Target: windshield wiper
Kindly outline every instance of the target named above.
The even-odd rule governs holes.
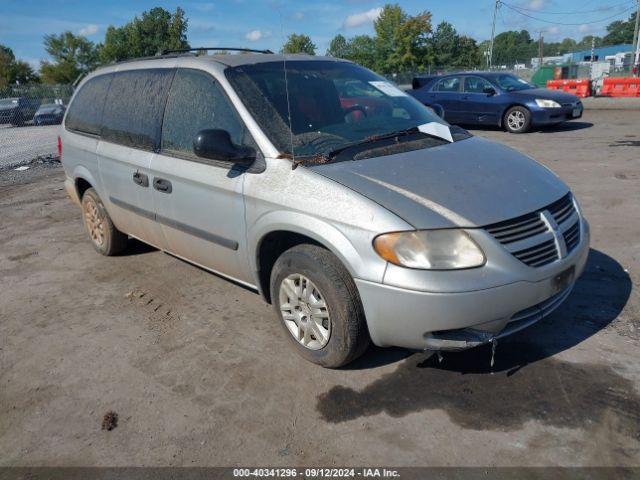
[[[374,135],[365,138],[354,142],[347,143],[341,146],[326,152],[320,152],[311,156],[305,156],[299,159],[295,158],[292,168],[295,169],[298,165],[303,163],[318,164],[324,164],[332,161],[342,152],[355,147],[388,139],[397,138],[418,133],[425,135],[425,136],[441,140],[441,137],[422,131],[417,126],[401,130]]]
[[[345,144],[339,147],[322,154],[327,157],[328,161],[334,160],[337,155],[346,150],[351,148],[392,138],[396,138],[421,132],[420,131],[416,125],[416,127],[380,134],[370,136],[358,141]],[[424,133],[430,137],[432,135]],[[436,138],[438,137],[434,136],[432,137]]]

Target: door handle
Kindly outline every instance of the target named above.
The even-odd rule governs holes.
[[[148,177],[147,175],[136,171],[135,173],[134,171],[132,178],[134,183],[143,187],[147,187],[149,186],[149,182]]]
[[[154,178],[154,185],[153,183],[154,189],[155,189],[163,193],[171,194],[172,190],[172,186],[171,182],[165,179],[159,178]]]

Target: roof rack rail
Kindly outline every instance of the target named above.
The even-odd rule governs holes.
[[[177,49],[166,49],[162,51],[160,55],[165,55],[173,53],[183,53],[205,51],[213,50],[216,51],[233,51],[246,52],[268,54],[273,54],[272,50],[262,50],[243,48],[235,48],[231,47],[227,48],[221,47],[201,47],[197,48]]]

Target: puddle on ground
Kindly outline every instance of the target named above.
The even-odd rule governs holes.
[[[435,355],[426,358],[424,354],[416,354],[401,363],[396,370],[375,381],[360,391],[340,386],[336,386],[318,397],[317,409],[326,422],[338,423],[383,413],[393,417],[401,417],[411,413],[427,410],[441,410],[447,413],[451,420],[463,428],[477,430],[509,430],[520,429],[526,421],[533,420],[555,427],[579,428],[598,423],[605,413],[616,418],[624,433],[640,440],[640,396],[635,392],[633,384],[608,366],[592,364],[573,364],[546,355],[531,343],[505,342],[498,347],[494,367],[490,368],[490,348],[482,347],[454,354],[445,354],[441,364]]]

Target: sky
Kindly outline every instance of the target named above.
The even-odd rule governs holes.
[[[289,33],[307,33],[316,45],[318,54],[324,54],[332,38],[339,33],[346,37],[373,33],[373,23],[385,1],[367,0],[206,0],[190,1],[110,0],[0,0],[0,43],[13,49],[16,56],[38,68],[40,60],[48,58],[41,42],[44,35],[69,30],[97,43],[102,41],[108,25],[120,26],[146,10],[159,5],[172,12],[178,6],[183,8],[189,21],[188,40],[192,46],[227,46],[279,50]],[[527,29],[536,37],[539,30],[544,29],[545,40],[553,41],[568,37],[579,39],[588,34],[603,35],[607,24],[616,19],[628,19],[636,0],[503,0],[508,4],[519,8],[523,15],[504,5],[499,9],[496,25],[496,32],[514,29]],[[459,33],[469,35],[480,41],[490,37],[493,0],[398,0],[399,4],[411,15],[426,9],[432,13],[434,26],[444,20],[452,23]],[[570,23],[574,25],[559,25],[540,21]]]

